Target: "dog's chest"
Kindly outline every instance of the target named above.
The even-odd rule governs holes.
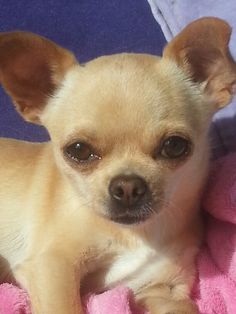
[[[131,250],[127,250],[120,253],[113,262],[105,276],[105,284],[106,288],[112,288],[118,285],[123,285],[131,288],[135,292],[133,293],[138,293],[140,289],[150,284],[157,275],[163,261],[157,252],[149,247],[145,246]]]

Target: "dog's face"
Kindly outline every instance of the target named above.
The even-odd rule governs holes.
[[[83,202],[98,213],[114,221],[126,224],[139,223],[164,211],[173,211],[187,205],[188,199],[193,197],[200,184],[205,173],[204,167],[207,156],[206,136],[211,110],[205,105],[198,88],[190,83],[185,75],[177,67],[173,62],[150,56],[124,54],[110,57],[103,57],[89,63],[83,67],[77,66],[68,73],[62,87],[48,105],[43,114],[41,119],[50,132],[56,155],[58,164],[62,172],[66,173],[79,195],[83,195]]]
[[[124,54],[98,58],[83,66],[76,63],[72,55],[51,43],[43,39],[43,44],[51,53],[43,52],[41,57],[37,52],[42,40],[30,35],[19,34],[13,43],[23,46],[17,58],[13,48],[13,58],[19,60],[12,65],[9,55],[9,49],[12,44],[5,44],[12,34],[4,34],[5,49],[8,53],[7,58],[1,51],[1,37],[0,40],[0,53],[6,60],[0,64],[3,85],[12,97],[21,113],[30,120],[38,120],[47,127],[51,136],[57,164],[63,174],[65,174],[80,197],[80,203],[85,207],[110,220],[124,224],[137,224],[159,217],[167,217],[177,222],[196,202],[206,174],[208,155],[207,135],[210,119],[216,107],[224,106],[231,100],[236,79],[234,63],[228,51],[226,36],[230,37],[230,28],[226,23],[216,19],[203,19],[194,23],[187,28],[167,46],[163,58],[145,55]],[[217,40],[208,42],[216,30],[222,35]],[[32,68],[29,74],[25,72],[24,62]],[[24,45],[32,43],[31,53]],[[26,84],[31,84],[33,88],[26,90]],[[54,97],[45,98],[46,92]]]

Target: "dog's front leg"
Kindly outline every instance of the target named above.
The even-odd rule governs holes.
[[[138,300],[140,304],[146,308],[151,314],[195,314],[199,313],[197,307],[188,296],[184,293],[185,287],[182,285],[178,285],[170,287],[169,285],[163,285],[158,285],[146,290],[143,295],[138,296]]]
[[[82,314],[83,312],[80,299],[79,286],[79,271],[69,262],[63,256],[55,254],[45,254],[43,255],[34,257],[34,258],[27,261],[18,268],[15,274],[17,280],[27,291],[30,297],[31,305],[33,314]]]
[[[145,306],[145,307],[150,313],[151,314],[197,314],[199,313],[197,307],[190,299],[186,299],[177,301],[178,300],[164,299],[160,298],[156,297],[158,298],[152,298],[146,299]]]

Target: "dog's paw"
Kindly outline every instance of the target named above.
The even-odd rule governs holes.
[[[153,298],[151,302],[148,302],[148,306],[147,307],[151,314],[198,314],[199,312],[197,306],[190,300],[186,300],[176,301],[165,299],[158,299],[160,298],[155,299]]]

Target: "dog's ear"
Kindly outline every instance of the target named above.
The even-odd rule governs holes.
[[[231,101],[236,87],[236,65],[230,53],[228,46],[231,34],[231,28],[224,20],[208,17],[210,18],[202,18],[195,21],[190,24],[166,46],[163,56],[170,58],[176,62],[180,66],[189,74],[194,82],[203,83],[204,91],[211,99],[216,109],[223,107]]]
[[[0,82],[11,97],[17,109],[26,120],[33,122],[40,123],[40,115],[47,102],[48,97],[53,94],[59,85],[68,69],[76,63],[74,55],[70,52],[58,46],[52,42],[44,38],[34,34],[26,32],[10,32],[0,34]]]

